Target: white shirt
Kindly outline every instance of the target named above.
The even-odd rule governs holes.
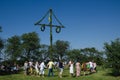
[[[44,63],[45,62],[42,62],[39,67],[40,67],[40,70],[42,70],[46,67]]]
[[[90,63],[90,68],[93,67],[93,64],[90,60],[89,65]]]
[[[39,64],[37,62],[35,65],[35,69],[38,69]]]

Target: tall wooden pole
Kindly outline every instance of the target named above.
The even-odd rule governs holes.
[[[52,59],[52,53],[53,49],[52,44],[53,37],[52,36],[52,9],[50,9],[50,13],[49,16],[50,20],[48,21],[50,21],[49,26],[50,24],[50,56]]]
[[[57,18],[53,12],[52,9],[49,9],[49,10],[42,19],[35,23],[35,25],[40,25],[41,27],[41,31],[44,31],[46,26],[49,26],[50,28],[50,49],[49,47],[50,52],[50,56],[48,57],[53,58],[53,54],[52,56],[53,52],[53,47],[52,42],[53,42],[52,29],[54,27],[56,27],[56,33],[58,33],[62,30],[60,29],[65,27],[62,25],[62,24]],[[41,24],[41,23],[48,14],[49,14],[49,24]],[[53,25],[52,22],[52,17],[54,17],[59,24],[60,25]]]

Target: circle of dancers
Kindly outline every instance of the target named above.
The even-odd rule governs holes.
[[[81,64],[78,60],[75,62],[72,60],[71,60],[67,62],[62,60],[52,62],[54,61],[50,60],[47,62],[43,62],[45,61],[40,62],[36,61],[36,62],[29,61],[25,61],[24,64],[24,74],[27,75],[34,75],[39,77],[40,76],[45,77],[45,73],[46,75],[46,76],[50,77],[50,76],[54,77],[55,73],[56,70],[58,74],[58,75],[60,78],[64,77],[63,75],[65,67],[66,68],[70,69],[69,70],[69,75],[72,77],[78,77],[83,75],[83,76],[93,73],[97,72],[96,68],[97,66],[95,62],[93,61],[84,62]],[[46,69],[48,70],[45,70]]]

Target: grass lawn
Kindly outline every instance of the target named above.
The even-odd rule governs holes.
[[[120,80],[120,75],[119,77],[115,77],[108,74],[109,73],[111,72],[107,69],[103,69],[105,70],[99,68],[97,73],[92,74],[84,76],[76,77],[70,77],[69,72],[69,70],[67,69],[65,69],[63,74],[63,78],[59,78],[58,75],[58,73],[55,69],[54,72],[55,72],[54,75],[55,73],[54,77],[47,77],[47,71],[48,71],[46,68],[46,76],[44,78],[40,76],[39,77],[35,76],[25,76],[23,72],[21,72],[18,74],[14,74],[8,75],[0,76],[0,80]],[[83,74],[83,72],[80,73]]]

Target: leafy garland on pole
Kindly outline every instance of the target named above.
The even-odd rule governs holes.
[[[61,27],[57,26],[59,27],[56,27],[56,33],[60,33],[61,31]]]
[[[41,25],[41,31],[44,31],[45,29],[45,24]]]

